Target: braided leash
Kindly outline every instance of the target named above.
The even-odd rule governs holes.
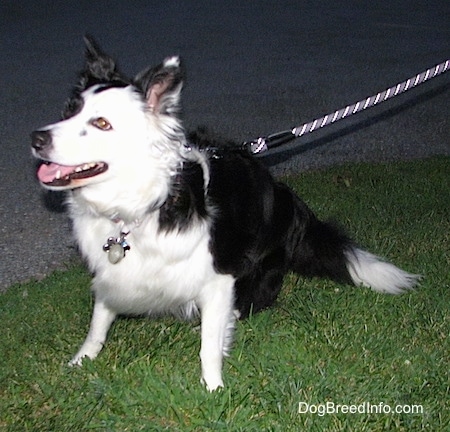
[[[317,119],[294,128],[290,130],[283,131],[243,143],[242,146],[248,150],[251,154],[259,154],[299,137],[331,124],[384,102],[421,84],[449,70],[450,68],[450,59],[426,70],[407,80],[365,99],[326,115]]]

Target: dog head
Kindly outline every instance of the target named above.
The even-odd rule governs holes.
[[[173,171],[177,152],[184,142],[184,134],[177,115],[184,74],[179,57],[166,58],[162,64],[142,71],[133,79],[126,78],[118,69],[114,60],[102,52],[93,40],[86,37],[86,63],[78,82],[65,106],[61,121],[46,126],[32,133],[32,151],[34,156],[44,161],[37,171],[37,178],[45,188],[55,190],[82,188],[91,188],[106,182],[122,182],[129,192],[140,183],[151,182],[156,171]]]

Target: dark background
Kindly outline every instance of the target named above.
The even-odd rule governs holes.
[[[63,103],[83,62],[82,34],[93,34],[107,53],[118,59],[122,69],[131,76],[169,55],[180,54],[186,63],[188,75],[184,96],[184,117],[186,126],[207,125],[223,135],[239,142],[302,124],[396,84],[450,57],[450,1],[353,0],[333,1],[160,1],[94,1],[62,2],[29,0],[15,1],[3,0],[0,6],[0,56],[2,84],[0,88],[0,225],[1,229],[0,288],[33,277],[41,277],[76,255],[66,213],[48,210],[48,199],[35,180],[35,165],[29,149],[29,133],[34,129],[58,120]],[[449,72],[389,102],[303,138],[262,158],[276,174],[321,168],[329,165],[357,161],[384,161],[450,154],[449,77]]]

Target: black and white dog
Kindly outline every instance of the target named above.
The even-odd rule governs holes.
[[[262,164],[237,146],[209,139],[201,132],[187,138],[177,114],[183,81],[183,70],[178,57],[166,58],[161,65],[143,71],[134,79],[128,79],[119,72],[113,59],[101,52],[92,39],[86,38],[86,65],[79,82],[65,106],[63,120],[32,132],[33,155],[44,161],[36,173],[42,185],[50,190],[68,190],[69,210],[79,247],[94,275],[92,288],[96,298],[90,330],[84,343],[71,361],[72,365],[81,364],[83,357],[95,358],[104,345],[108,330],[117,316],[169,313],[185,318],[201,313],[201,349],[202,379],[210,391],[222,386],[222,362],[230,347],[235,319],[270,306],[276,299],[286,273],[292,271],[304,276],[324,276],[340,282],[367,286],[379,292],[398,293],[415,285],[418,278],[363,250],[331,224],[319,221],[305,204],[286,186],[276,182]]]

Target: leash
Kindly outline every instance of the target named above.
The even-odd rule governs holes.
[[[292,129],[279,132],[264,137],[260,137],[243,143],[242,147],[247,150],[252,154],[259,154],[264,152],[319,129],[384,102],[417,86],[449,70],[450,68],[450,60],[447,60],[398,84],[363,100],[347,106],[336,111]]]

